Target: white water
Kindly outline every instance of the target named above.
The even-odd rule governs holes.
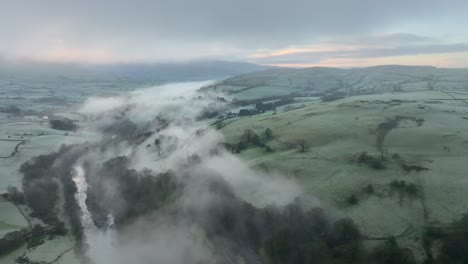
[[[81,211],[82,212],[81,216],[81,220],[83,227],[85,231],[85,239],[86,237],[86,231],[94,231],[96,228],[91,217],[91,215],[86,205],[87,193],[86,195],[87,186],[88,186],[86,181],[84,169],[80,166],[74,167],[75,172],[73,177],[73,181],[74,181],[77,189],[77,193],[75,194],[75,198],[77,201]]]
[[[88,247],[88,252],[85,253],[88,257],[96,263],[120,263],[115,258],[116,249],[114,244],[116,240],[116,233],[113,228],[114,222],[112,215],[108,215],[107,228],[104,230],[100,230],[95,226],[90,213],[86,205],[86,200],[87,196],[86,192],[88,184],[87,185],[84,169],[80,166],[74,167],[75,172],[73,179],[77,188],[77,192],[75,196],[81,211],[81,220],[84,230],[84,234],[83,243],[86,243]]]

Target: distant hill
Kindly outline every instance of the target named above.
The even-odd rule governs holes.
[[[264,70],[270,68],[250,63],[239,62],[217,61],[198,61],[174,63],[140,63],[118,64],[101,64],[97,65],[89,64],[56,63],[26,62],[14,62],[0,61],[0,82],[36,82],[75,81],[84,82],[88,81],[117,82],[117,81],[137,83],[152,83],[207,80],[222,79],[233,76],[250,72]]]
[[[364,68],[348,69],[326,68],[319,67],[299,69],[275,68],[257,72],[247,73],[230,78],[204,89],[224,92],[239,100],[246,100],[279,96],[299,95],[304,96],[348,96],[364,94],[373,94],[387,92],[406,92],[426,90],[468,90],[468,69],[446,69],[427,66],[409,66],[389,65]]]

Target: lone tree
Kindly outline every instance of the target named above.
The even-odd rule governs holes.
[[[266,139],[271,139],[273,138],[273,134],[272,129],[268,128],[266,128],[264,132],[264,135]]]
[[[308,147],[307,141],[303,139],[299,139],[298,141],[297,139],[297,143],[296,141],[298,147],[299,147],[300,152],[304,152],[303,153],[307,151]]]
[[[246,129],[243,134],[242,137],[242,138],[244,142],[248,142],[252,141],[252,140],[256,135],[254,131],[250,129]]]

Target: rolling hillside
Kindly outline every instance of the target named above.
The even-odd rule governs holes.
[[[375,66],[377,67],[350,69],[320,68],[290,69],[278,68],[257,72],[249,73],[233,77],[206,88],[210,90],[227,93],[233,98],[240,100],[254,99],[275,96],[334,96],[348,96],[389,92],[409,92],[429,90],[444,91],[457,91],[468,90],[468,69],[445,69],[422,66]]]
[[[295,180],[311,195],[316,197],[325,205],[337,209],[337,214],[351,217],[371,241],[392,237],[396,237],[399,244],[408,248],[419,261],[423,261],[430,253],[422,243],[427,228],[449,224],[468,212],[466,179],[468,148],[468,69],[441,69],[426,67],[381,66],[372,68],[343,70],[339,69],[313,68],[297,70],[291,69],[274,69],[235,77],[205,89],[222,91],[243,109],[253,109],[250,114],[225,119],[215,124],[222,132],[229,147],[254,167],[273,173],[278,172]],[[273,108],[264,111],[258,107],[273,104]],[[274,103],[286,98],[292,99],[280,105]],[[338,95],[329,101],[323,99],[330,94]],[[250,142],[245,138],[259,138]]]

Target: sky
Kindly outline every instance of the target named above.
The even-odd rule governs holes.
[[[251,62],[257,64],[296,67],[322,66],[333,67],[360,67],[385,64],[430,65],[441,67],[468,67],[468,0],[281,0],[68,0],[0,0],[0,58],[12,60],[33,60],[54,62],[107,63],[160,62],[214,59]]]

